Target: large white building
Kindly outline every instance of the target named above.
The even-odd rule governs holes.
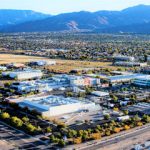
[[[19,80],[35,79],[41,78],[43,75],[43,74],[41,70],[35,70],[32,69],[28,70],[23,70],[8,72],[2,72],[2,76],[9,76],[11,78]]]
[[[149,87],[150,87],[150,75],[144,75],[146,76],[136,78],[133,80],[133,84],[138,86]]]
[[[72,98],[65,98],[60,96],[56,96],[50,95],[49,96],[41,97],[32,97],[24,99],[21,103],[20,101],[19,104],[21,107],[27,107],[32,110],[36,110],[44,116],[50,117],[53,116],[57,116],[61,115],[66,114],[77,112],[85,111],[86,110],[90,111],[101,110],[101,109],[100,105],[96,105],[95,103],[84,100],[80,101],[76,99]]]

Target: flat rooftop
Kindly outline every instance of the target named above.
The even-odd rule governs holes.
[[[63,105],[78,104],[86,104],[90,103],[89,104],[93,102],[89,102],[84,99],[80,101],[80,100],[72,98],[66,98],[62,96],[58,96],[50,95],[49,96],[37,97],[31,97],[27,98],[20,102],[19,103],[20,105],[25,106],[29,106],[31,109],[31,107],[33,108],[37,108],[41,110],[39,111],[45,111],[50,109],[48,108],[50,108]]]
[[[107,78],[112,81],[121,80],[130,79],[128,80],[133,79],[140,77],[145,77],[148,75],[142,74],[131,74],[127,75],[121,75],[111,76]]]

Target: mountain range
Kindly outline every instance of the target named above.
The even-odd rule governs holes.
[[[105,11],[89,12],[85,11],[69,13],[62,14],[56,15],[49,15],[36,12],[27,10],[0,10],[0,31],[3,32],[36,32],[57,31],[87,31],[91,32],[112,33],[124,32],[137,33],[150,33],[150,6],[148,5],[137,5],[139,6],[130,7],[120,11]]]

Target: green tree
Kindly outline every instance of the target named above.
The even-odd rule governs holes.
[[[11,120],[12,124],[13,124],[18,127],[22,127],[23,123],[23,121],[19,118],[15,116],[11,118]]]
[[[150,123],[150,116],[146,115],[145,116],[144,114],[142,118],[144,122],[145,120],[146,123]]]
[[[5,112],[4,111],[1,115],[1,118],[4,119],[9,119],[10,117],[9,113]]]
[[[123,112],[126,116],[127,115],[129,114],[128,110],[124,110]]]
[[[60,147],[64,147],[66,144],[66,142],[65,141],[61,139],[62,140],[59,140],[58,144]]]
[[[46,130],[47,133],[53,132],[52,131],[51,127],[47,127]]]
[[[28,123],[29,122],[29,118],[27,117],[23,117],[22,120],[24,123]]]
[[[104,119],[109,120],[110,119],[110,115],[109,114],[105,114],[104,117]]]
[[[29,124],[26,125],[26,129],[30,132],[32,133],[36,131],[36,127],[29,123]]]

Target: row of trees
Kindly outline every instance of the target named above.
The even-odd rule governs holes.
[[[38,133],[42,131],[41,127],[39,126],[34,126],[34,125],[30,123],[30,119],[27,117],[19,118],[16,116],[12,116],[7,112],[3,112],[0,114],[0,118],[7,123],[8,123],[17,128],[24,130],[29,133],[32,134]]]
[[[115,133],[118,133],[124,130],[128,130],[131,128],[138,127],[136,126],[141,126],[147,123],[150,123],[150,116],[146,115],[142,115],[144,116],[141,118],[137,115],[136,115],[128,120],[118,122],[113,120],[108,123],[107,123],[100,125],[95,126],[97,127],[86,129],[88,130],[74,130],[67,128],[60,128],[59,132],[55,133],[53,133],[50,137],[50,141],[53,143],[55,143],[61,146],[64,146],[68,144],[79,144],[86,141],[93,140],[97,140],[102,138],[100,137],[109,136]]]

